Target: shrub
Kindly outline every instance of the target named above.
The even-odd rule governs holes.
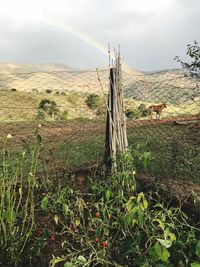
[[[43,110],[39,110],[37,113],[36,118],[36,120],[45,120],[45,112]]]
[[[11,89],[12,92],[16,92],[18,90],[14,88]]]
[[[42,99],[39,104],[39,109],[41,109],[46,112],[46,113],[52,117],[56,114],[59,110],[57,106],[56,102],[48,99]]]
[[[47,89],[46,92],[47,93],[49,94],[53,92],[52,91],[51,89]]]
[[[140,113],[139,113],[138,109],[127,109],[125,113],[127,118],[130,119],[138,119],[140,117]]]
[[[47,110],[45,109],[51,104],[51,100],[47,99],[42,99],[39,104],[39,109]]]
[[[150,113],[148,109],[145,104],[140,104],[138,108],[138,110],[140,114],[141,117],[147,117]]]
[[[96,109],[98,108],[100,103],[99,104],[100,100],[100,97],[98,95],[94,94],[91,94],[87,97],[86,102],[87,106],[91,109]]]

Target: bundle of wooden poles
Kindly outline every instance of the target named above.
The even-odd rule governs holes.
[[[115,62],[110,69],[110,79],[108,97],[107,113],[106,126],[106,134],[105,149],[104,162],[112,171],[116,171],[116,158],[121,154],[125,153],[128,147],[127,135],[126,126],[126,119],[124,109],[123,96],[122,75],[121,60],[120,51],[115,54]]]

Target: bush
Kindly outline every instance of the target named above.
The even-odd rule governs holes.
[[[45,120],[45,112],[43,110],[39,110],[37,113],[36,118],[36,120]]]
[[[126,117],[129,119],[138,119],[140,117],[140,113],[139,113],[138,109],[127,109],[125,113]]]
[[[46,92],[47,93],[49,94],[53,92],[52,91],[51,89],[47,89]]]
[[[52,105],[51,104],[51,100],[47,99],[42,99],[39,104],[39,109],[41,109],[46,110],[48,106]]]
[[[141,117],[147,117],[150,113],[148,109],[145,104],[140,104],[138,108],[138,110],[140,114]]]
[[[12,92],[16,92],[18,90],[14,88],[11,89]]]
[[[58,108],[56,102],[48,99],[42,99],[39,104],[39,109],[41,109],[46,112],[46,113],[52,117],[57,113],[59,109]]]
[[[100,97],[98,95],[94,94],[91,94],[87,97],[86,102],[87,106],[91,109],[97,109],[99,107],[100,103],[99,104],[100,100]]]

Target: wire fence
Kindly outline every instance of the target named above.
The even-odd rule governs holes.
[[[89,166],[101,166],[104,152],[105,126],[105,118],[109,80],[109,69],[95,71],[59,71],[3,74],[0,75],[0,122],[1,148],[8,133],[14,137],[9,141],[8,147],[14,156],[21,146],[32,142],[34,132],[38,124],[42,124],[41,133],[43,144],[39,164],[39,170],[46,175],[51,173],[64,175],[67,171]],[[123,72],[123,85],[125,108],[127,118],[128,140],[135,162],[138,173],[164,178],[175,178],[199,182],[200,178],[200,81],[186,76],[182,70],[169,71],[153,73]]]

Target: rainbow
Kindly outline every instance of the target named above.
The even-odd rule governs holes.
[[[58,29],[68,33],[76,38],[77,38],[86,43],[90,46],[101,52],[103,54],[107,56],[108,56],[108,47],[107,47],[95,39],[76,29],[62,22],[57,21],[49,18],[47,19],[43,19],[45,18],[41,19],[40,18],[40,22],[58,28]],[[115,56],[114,52],[110,49],[110,54],[112,60],[113,58],[114,60]],[[123,60],[123,67],[124,69],[128,69],[130,68]]]

